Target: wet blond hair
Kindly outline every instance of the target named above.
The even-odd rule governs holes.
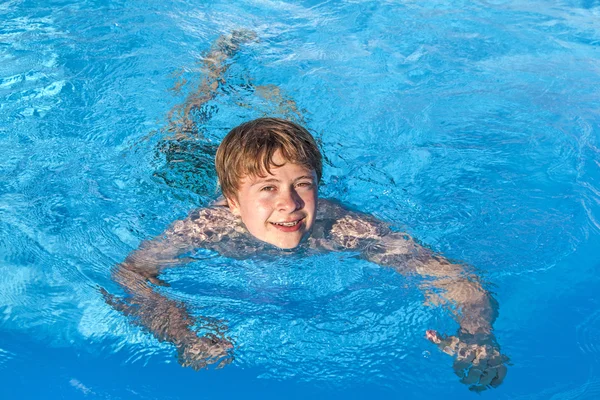
[[[217,150],[215,163],[218,179],[223,195],[229,199],[237,199],[237,195],[242,179],[247,176],[264,177],[268,175],[273,167],[280,167],[284,164],[275,164],[272,157],[279,150],[283,159],[288,162],[304,166],[315,171],[319,182],[322,175],[322,156],[312,135],[304,128],[293,122],[276,118],[260,118],[242,124],[232,129],[225,137]]]

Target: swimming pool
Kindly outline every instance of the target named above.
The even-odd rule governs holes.
[[[267,114],[303,121],[319,139],[327,160],[320,194],[381,218],[450,258],[476,266],[501,304],[495,335],[513,364],[503,385],[481,396],[505,399],[592,399],[600,396],[600,305],[598,268],[600,264],[600,5],[594,1],[337,1],[211,1],[149,1],[144,4],[120,1],[12,1],[0,3],[0,218],[0,393],[11,398],[120,398],[171,399],[213,396],[262,398],[305,397],[463,398],[473,396],[452,372],[451,359],[422,338],[426,328],[453,334],[456,325],[444,310],[425,307],[415,281],[345,253],[310,256],[294,254],[277,261],[235,261],[199,251],[190,268],[167,271],[168,295],[186,302],[192,310],[225,325],[236,346],[236,361],[222,370],[195,371],[178,365],[174,349],[149,335],[106,304],[98,288],[119,293],[109,271],[143,240],[161,232],[170,222],[214,198],[216,187],[211,158],[220,139],[237,123]],[[241,45],[212,99],[189,116],[200,127],[186,135],[174,135],[170,111],[189,100],[204,77],[200,60],[219,36],[238,29],[254,31],[257,39]]]

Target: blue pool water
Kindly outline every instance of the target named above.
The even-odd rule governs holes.
[[[224,369],[195,371],[179,366],[174,348],[152,337],[106,304],[98,288],[119,293],[109,271],[142,241],[160,233],[169,223],[214,199],[216,188],[211,156],[226,131],[248,119],[269,115],[296,119],[308,126],[320,141],[327,160],[320,194],[374,215],[450,258],[476,266],[501,304],[495,333],[511,364],[504,384],[480,395],[492,399],[600,399],[600,43],[600,3],[596,1],[290,1],[22,1],[0,2],[0,394],[4,398],[99,398],[103,399],[258,398],[465,398],[476,397],[452,374],[452,361],[422,337],[430,327],[452,335],[458,326],[443,309],[425,307],[416,281],[343,252],[307,257],[297,253],[280,260],[232,260],[207,253],[186,269],[172,269],[164,276],[172,285],[165,293],[188,304],[193,313],[221,320],[236,345],[235,361]],[[258,39],[240,46],[213,97],[190,117],[198,128],[187,135],[173,133],[170,111],[187,102],[206,76],[201,60],[217,38],[238,29],[254,31]]]

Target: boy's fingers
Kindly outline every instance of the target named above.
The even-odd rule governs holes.
[[[465,384],[469,385],[477,383],[482,375],[482,371],[476,368],[471,368],[468,373],[467,376],[462,379],[461,382]]]
[[[496,375],[492,380],[490,383],[491,386],[495,388],[499,386],[501,384],[505,377],[507,373],[507,368],[505,365],[501,365],[496,368]]]
[[[433,330],[427,330],[425,336],[428,340],[435,344],[439,344],[438,345],[442,342],[443,338],[441,336],[437,331]]]
[[[229,357],[224,357],[221,361],[217,366],[216,369],[220,369],[231,363],[234,359],[234,357],[232,356],[227,356]]]
[[[483,386],[486,386],[490,384],[492,380],[496,377],[497,372],[496,368],[489,368],[484,371],[480,379],[479,384]]]
[[[227,340],[219,338],[212,334],[198,338],[194,343],[190,343],[179,348],[179,361],[182,366],[187,367],[191,367],[195,370],[203,369],[213,364],[217,364],[216,369],[222,368],[233,361],[233,354],[229,351],[233,349],[233,344]]]
[[[476,358],[476,353],[475,349],[470,348],[462,344],[463,345],[459,345],[459,348],[457,352],[457,356],[456,359],[460,361],[463,361],[471,365]]]
[[[444,336],[440,335],[437,331],[433,330],[427,330],[425,336],[429,341],[437,345],[440,350],[450,355],[454,355],[458,341],[455,336]]]
[[[464,371],[469,368],[472,364],[471,362],[465,359],[456,359],[453,366],[454,369],[456,374],[460,377],[464,377],[465,372]]]
[[[475,365],[480,369],[484,372],[487,368],[488,370],[488,360],[485,358],[476,358],[473,363]]]
[[[500,354],[498,350],[494,349],[494,350],[488,358],[487,357],[488,366],[492,367],[496,367],[502,364],[503,360],[503,358],[501,354]]]
[[[497,387],[502,383],[507,372],[507,368],[504,364],[508,358],[500,353],[497,348],[487,345],[482,345],[474,344],[468,345],[455,336],[443,336],[434,330],[427,330],[425,337],[442,351],[450,355],[455,356],[453,367],[454,372],[460,379],[462,383],[470,385],[470,389],[479,392],[491,387]]]
[[[480,385],[473,385],[469,387],[469,390],[476,393],[480,393],[486,390],[487,389],[486,386]]]
[[[444,336],[440,335],[437,331],[433,330],[427,330],[425,337],[431,342],[437,345],[440,350],[449,355],[454,356],[459,349],[460,344],[460,340],[455,336]]]

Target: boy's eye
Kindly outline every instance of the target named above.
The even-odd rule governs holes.
[[[301,182],[297,183],[297,186],[300,187],[309,188],[313,186],[313,183],[311,182]]]
[[[262,188],[261,187],[261,191],[271,191],[275,190],[275,187],[273,186],[266,186]]]

